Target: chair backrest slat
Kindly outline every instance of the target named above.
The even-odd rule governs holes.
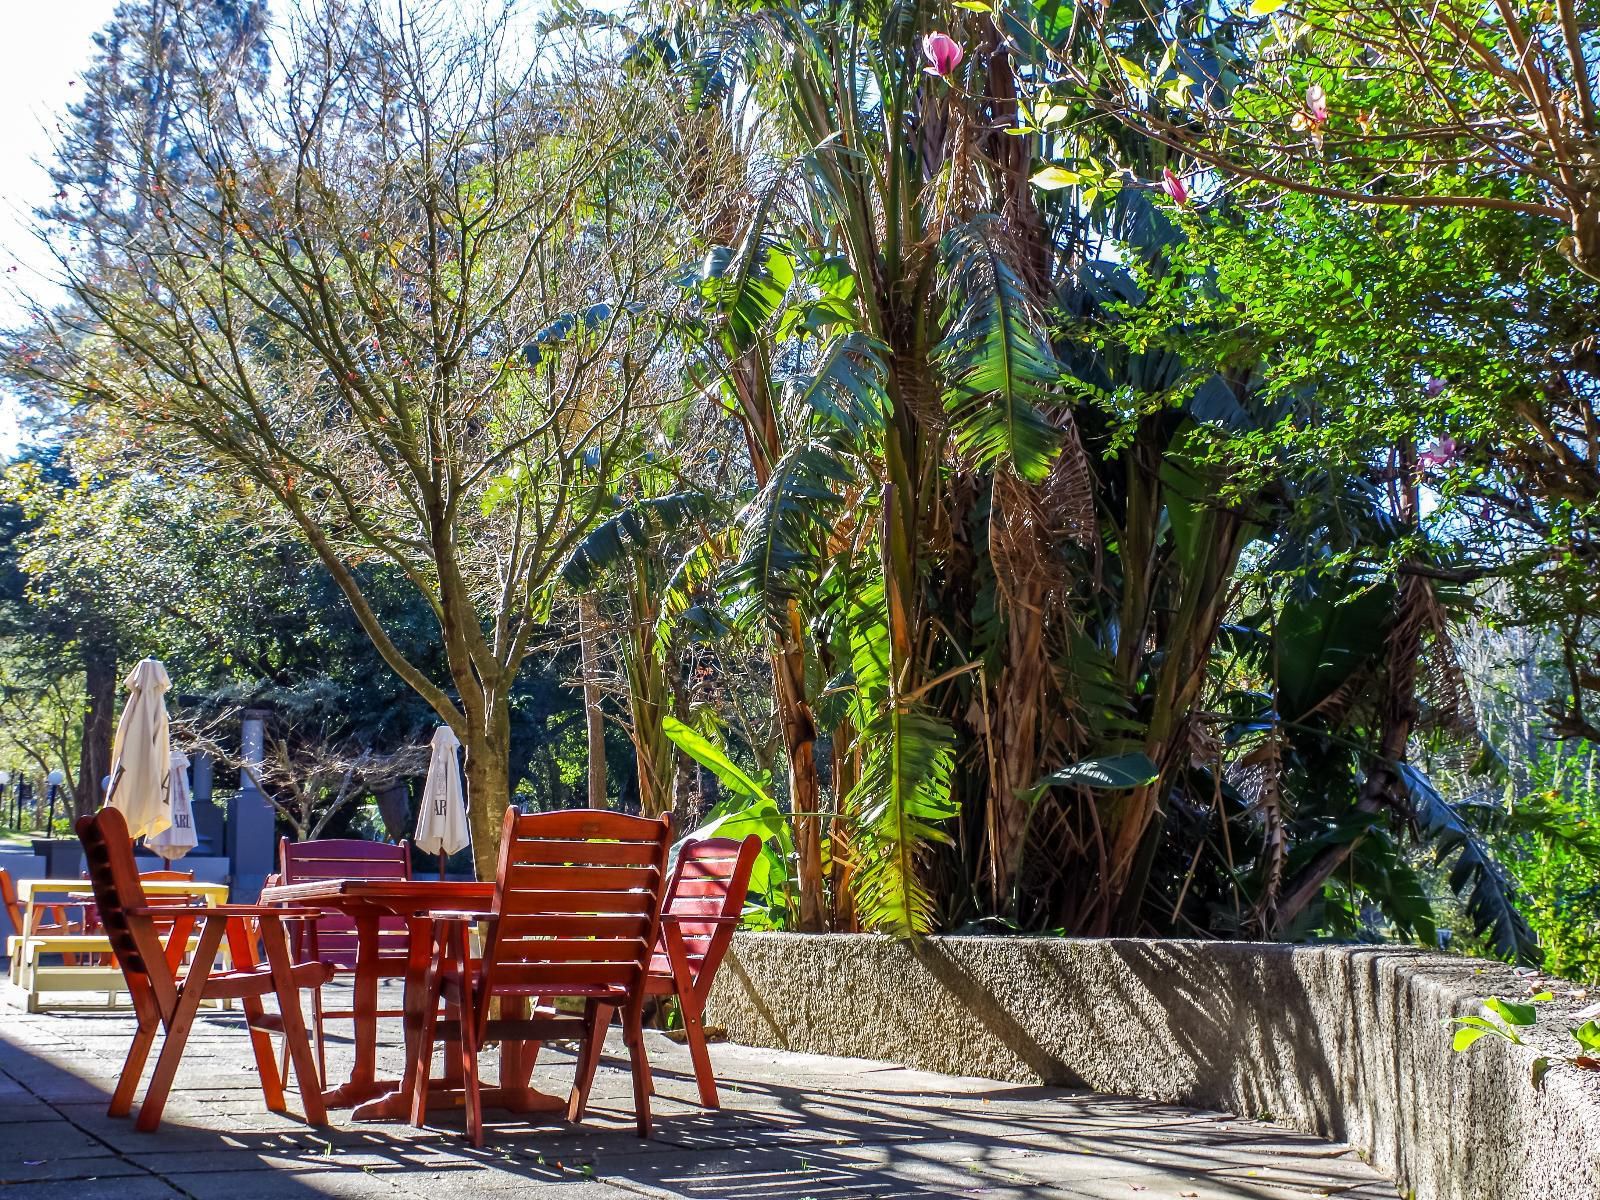
[[[295,884],[328,879],[411,880],[410,841],[394,844],[356,839],[324,839],[295,843],[284,837],[280,842],[280,875],[284,884]],[[317,958],[345,969],[354,969],[358,952],[358,932],[354,921],[346,914],[329,912],[316,919]],[[405,953],[407,930],[404,920],[387,916],[379,921],[379,944],[381,957],[395,957]]]
[[[83,847],[99,922],[131,990],[146,984],[153,992],[162,1012],[168,1012],[175,1001],[176,983],[152,917],[127,911],[147,906],[126,823],[121,811],[108,807],[78,819],[75,828]]]
[[[670,836],[670,822],[599,810],[575,810],[525,815],[510,810],[506,817],[494,903],[497,916],[483,950],[484,1003],[496,987],[520,988],[619,987],[640,991],[658,931]]]
[[[663,911],[672,914],[683,937],[691,975],[696,982],[707,972],[715,973],[735,932],[732,924],[694,922],[692,917],[736,917],[742,912],[755,862],[761,850],[761,838],[752,834],[741,840],[718,838],[688,840],[682,845],[667,893]],[[652,966],[652,970],[665,970],[665,964],[658,959]]]

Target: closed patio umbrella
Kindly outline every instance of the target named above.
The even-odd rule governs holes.
[[[111,779],[105,804],[122,812],[132,839],[161,833],[171,825],[171,805],[168,793],[171,751],[165,695],[172,685],[162,664],[155,659],[141,659],[124,682],[130,693],[114,738]]]
[[[414,835],[414,843],[425,852],[438,854],[440,858],[440,875],[443,879],[446,858],[469,845],[470,836],[457,756],[460,741],[448,726],[440,726],[434,735],[428,773],[421,801],[418,823]]]
[[[146,846],[169,863],[184,856],[197,845],[197,835],[194,829],[190,786],[188,780],[189,758],[179,750],[172,750],[169,761],[169,791],[171,824],[164,830],[146,838]]]

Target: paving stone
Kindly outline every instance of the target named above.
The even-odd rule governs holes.
[[[657,1083],[652,1139],[636,1138],[624,1049],[615,1030],[609,1039],[584,1124],[486,1111],[487,1146],[475,1150],[464,1140],[460,1110],[431,1113],[429,1126],[355,1124],[341,1111],[326,1129],[304,1125],[291,1091],[287,1116],[267,1113],[239,1014],[202,1014],[157,1134],[142,1134],[104,1111],[132,1030],[128,1014],[7,1015],[0,1025],[0,1181],[0,1200],[167,1200],[295,1200],[447,1200],[527,1194],[531,1200],[724,1200],[739,1195],[771,1200],[884,1200],[966,1196],[995,1200],[1122,1200],[1190,1194],[1202,1200],[1308,1200],[1337,1193],[1347,1200],[1391,1200],[1395,1190],[1344,1148],[1255,1121],[1118,1097],[910,1071],[884,1063],[720,1045],[711,1051],[723,1085],[721,1110],[700,1109],[686,1048],[658,1035],[648,1038]],[[551,1045],[541,1054],[534,1085],[563,1096],[572,1081],[571,1047]],[[348,1075],[352,1052],[337,1023],[329,1044],[329,1078]],[[399,1076],[401,1047],[387,1042],[377,1055],[380,1075]],[[486,1078],[497,1070],[493,1051],[483,1057]],[[387,986],[381,1004],[398,1002],[398,990]]]
[[[97,1200],[102,1197],[106,1200],[183,1200],[183,1194],[166,1182],[151,1176],[109,1179],[96,1183],[80,1180],[24,1183],[0,1188],[0,1196],[8,1200],[66,1200]]]
[[[173,1177],[172,1183],[193,1200],[296,1200],[300,1198],[321,1197],[330,1200],[394,1200],[408,1195],[386,1179],[363,1172],[294,1172],[266,1168],[252,1172],[196,1173]]]

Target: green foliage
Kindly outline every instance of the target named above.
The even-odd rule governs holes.
[[[1085,760],[1070,764],[1052,773],[1043,781],[1043,785],[1081,786],[1099,790],[1116,790],[1146,785],[1154,781],[1159,775],[1159,770],[1147,756],[1141,753],[1128,754]]]
[[[1059,433],[1040,409],[1060,373],[1042,320],[999,240],[1004,236],[998,221],[985,216],[944,235],[942,269],[948,276],[950,306],[945,317],[947,333],[933,352],[948,381],[943,402],[953,418],[955,442],[979,467],[1004,461],[1023,478],[1037,483],[1046,476],[1059,445]]]
[[[1484,811],[1487,840],[1493,845],[1521,894],[1520,908],[1538,938],[1548,971],[1587,984],[1600,984],[1600,781],[1595,776],[1593,748],[1584,747],[1569,753],[1548,753],[1532,762],[1527,790],[1504,807]]]

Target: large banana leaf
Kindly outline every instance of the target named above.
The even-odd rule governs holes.
[[[812,414],[815,418],[858,439],[870,431],[882,430],[888,414],[889,401],[884,385],[885,368],[877,346],[865,335],[853,333],[835,339],[827,345],[814,373],[794,375],[788,380],[795,406]]]
[[[1508,958],[1535,965],[1543,961],[1536,936],[1517,908],[1515,886],[1476,831],[1437,790],[1428,776],[1408,763],[1398,763],[1397,770],[1406,789],[1422,837],[1441,863],[1455,856],[1449,870],[1450,887],[1461,896],[1478,932],[1488,935],[1497,951]]]
[[[1006,255],[1005,241],[998,219],[983,216],[946,234],[942,246],[943,270],[950,292],[945,335],[935,352],[946,381],[944,404],[951,416],[957,446],[981,468],[1004,462],[1029,482],[1043,481],[1061,444],[1058,431],[1039,409],[1061,374],[1043,320],[1028,297],[1022,281]]]
[[[1394,588],[1386,583],[1361,590],[1330,586],[1309,597],[1295,597],[1284,605],[1276,624],[1278,695],[1283,718],[1296,721],[1317,707],[1383,650],[1393,611]]]
[[[738,615],[761,614],[774,634],[785,640],[790,637],[788,605],[805,601],[821,568],[821,543],[830,528],[830,515],[842,502],[835,488],[850,483],[855,476],[833,439],[815,438],[792,449],[777,462],[765,488],[744,508],[739,519],[739,558],[722,573],[721,585],[740,599]]]
[[[711,515],[715,507],[710,497],[698,492],[681,492],[637,501],[599,525],[577,545],[559,569],[562,580],[577,592],[594,589],[604,571],[617,566],[650,547],[652,539],[691,528]]]
[[[921,871],[921,860],[928,846],[952,841],[946,825],[957,813],[950,782],[955,740],[951,725],[921,705],[895,699],[889,676],[888,639],[882,580],[863,586],[855,598],[850,639],[857,696],[857,721],[867,753],[859,781],[845,800],[845,810],[852,819],[852,841],[857,867],[851,878],[858,912],[865,926],[904,936],[926,933],[934,927],[934,903]]]

